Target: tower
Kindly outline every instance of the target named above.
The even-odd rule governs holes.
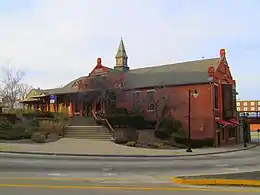
[[[116,66],[114,66],[114,69],[124,72],[128,71],[129,69],[127,61],[128,60],[128,56],[127,56],[123,40],[121,39],[123,38],[121,38],[119,46],[117,53],[115,57],[116,59]]]

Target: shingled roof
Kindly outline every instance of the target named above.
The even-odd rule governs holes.
[[[205,83],[209,82],[208,71],[208,67],[211,66],[217,68],[220,62],[220,58],[213,58],[211,59],[207,59],[178,63],[165,65],[149,67],[145,68],[133,69],[126,73],[124,79],[124,88],[127,89],[146,88],[160,86],[179,85],[190,84]]]

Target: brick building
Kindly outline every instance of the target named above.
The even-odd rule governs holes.
[[[240,112],[255,112],[260,111],[260,100],[237,100],[236,107],[237,107],[237,111]]]
[[[91,78],[108,78],[108,80],[113,80],[113,87],[119,87],[121,92],[116,95],[115,99],[116,103],[115,106],[125,108],[129,110],[142,111],[146,118],[151,120],[156,118],[160,109],[156,104],[167,97],[167,103],[171,108],[170,114],[183,123],[185,129],[188,129],[188,99],[189,91],[198,92],[191,96],[190,110],[191,118],[191,138],[196,139],[213,138],[217,146],[229,144],[234,144],[238,142],[237,135],[237,126],[238,124],[236,110],[236,85],[227,62],[225,50],[221,49],[218,57],[210,59],[205,59],[143,68],[135,69],[131,69],[128,65],[128,58],[123,41],[121,39],[116,58],[116,64],[113,69],[103,65],[99,57],[97,61],[97,64],[90,73],[86,76],[81,77],[60,88],[44,90],[36,89],[32,90],[23,102],[31,106],[42,104],[42,109],[53,111],[67,111],[72,115],[84,115],[85,109],[90,107],[96,111],[105,110],[105,102],[95,96],[96,87],[90,87],[89,82]],[[83,100],[82,93],[89,98]]]

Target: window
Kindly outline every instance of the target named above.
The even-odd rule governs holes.
[[[255,107],[251,107],[251,111],[254,111],[255,109]]]
[[[214,102],[215,106],[214,104],[215,109],[218,109],[219,108],[218,104],[219,104],[218,100],[219,101],[218,97],[219,93],[218,86],[216,85],[214,85]]]
[[[237,102],[237,106],[240,106],[240,102]]]
[[[247,111],[247,107],[244,107],[244,111]]]
[[[258,111],[260,111],[260,107],[258,107]]]
[[[222,140],[225,140],[225,129],[223,127],[221,130],[222,136]]]
[[[140,112],[141,110],[141,91],[136,91],[134,92],[133,93],[133,111],[136,112]]]
[[[155,96],[155,91],[153,90],[147,90],[147,103],[148,101],[147,110],[150,111],[154,111],[155,109],[155,99],[154,94]]]
[[[240,107],[237,107],[237,111],[240,111]]]
[[[259,105],[260,105],[260,102],[256,103]]]
[[[246,106],[247,106],[247,102],[244,102],[243,105]]]
[[[251,106],[254,106],[255,104],[255,102],[250,102]]]
[[[231,128],[227,129],[229,130],[229,138],[237,137],[236,136],[236,128]]]

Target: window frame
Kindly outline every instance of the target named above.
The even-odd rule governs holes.
[[[149,89],[151,90],[146,90],[147,106],[147,110],[148,112],[152,112],[156,110],[156,106],[155,103],[156,105],[155,93],[155,89]],[[151,96],[151,100],[149,97],[150,95],[148,94],[152,94]],[[151,107],[151,106],[153,106],[152,110]]]

